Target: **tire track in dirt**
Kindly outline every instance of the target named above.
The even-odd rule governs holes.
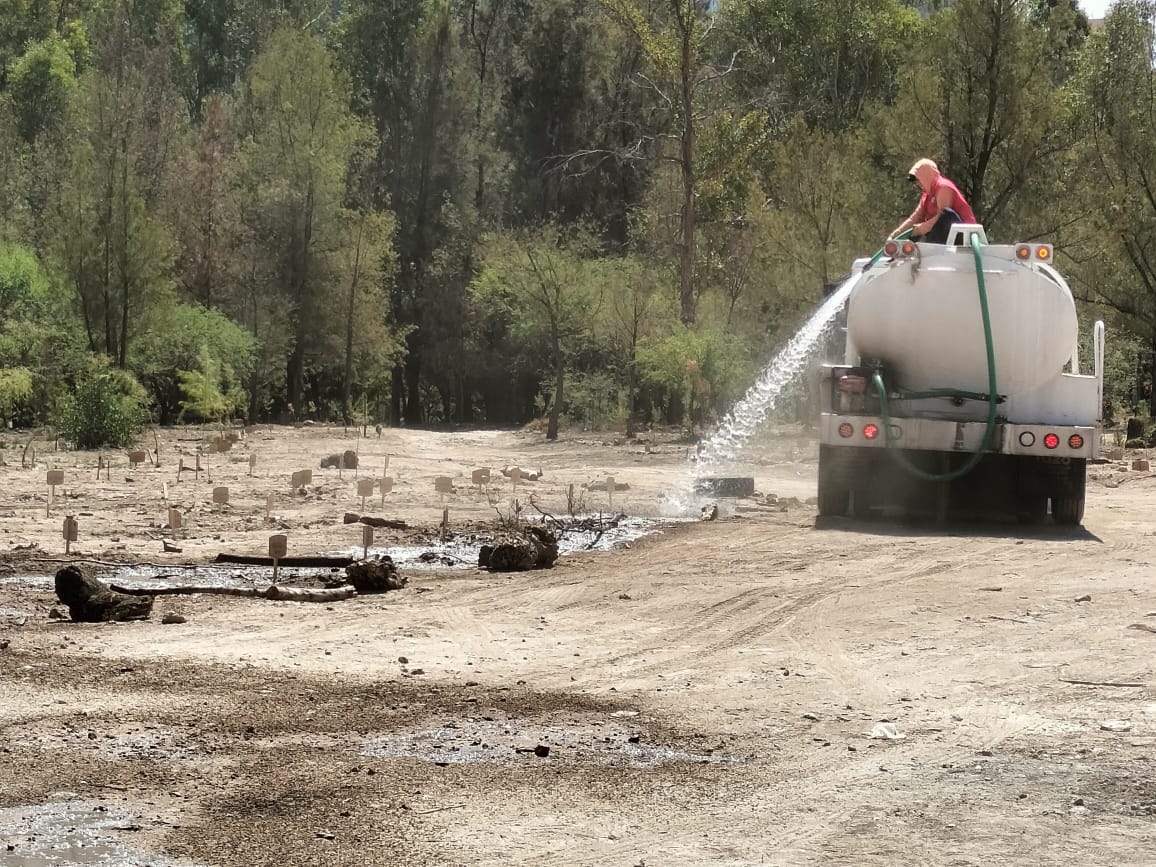
[[[773,592],[781,595],[789,590],[764,586],[748,588],[715,603],[697,614],[688,615],[692,621],[664,633],[650,646],[614,656],[603,662],[635,676],[650,674],[677,668],[691,659],[699,663],[717,654],[739,647],[760,636],[792,626],[798,616],[812,610],[826,599],[845,590],[854,590],[856,596],[862,596],[883,587],[896,587],[935,575],[957,573],[969,569],[974,562],[992,559],[1016,547],[1016,539],[982,546],[970,556],[911,567],[898,571],[879,569],[875,578],[853,580],[845,576],[820,580],[803,589],[796,597],[767,608],[762,604]],[[692,649],[685,649],[639,666],[631,666],[631,662],[663,653],[663,645],[677,645],[718,631],[724,627],[729,627],[728,634],[721,639],[699,643]],[[868,550],[863,559],[871,558],[876,552]]]

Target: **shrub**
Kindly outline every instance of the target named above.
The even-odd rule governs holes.
[[[103,447],[123,448],[132,445],[141,432],[147,419],[144,409],[146,395],[137,381],[127,372],[111,368],[104,359],[96,359],[91,362],[76,384],[75,391],[66,404],[59,427],[61,432],[78,449],[93,449]]]

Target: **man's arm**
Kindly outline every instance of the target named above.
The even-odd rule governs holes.
[[[939,216],[945,210],[950,208],[954,210],[954,197],[952,191],[945,187],[941,187],[936,194],[936,201],[938,208],[937,215],[927,220],[923,220],[914,226],[913,235],[918,236],[924,235],[932,229],[937,221]]]
[[[889,239],[894,238],[906,230],[918,224],[922,215],[922,197],[919,203],[908,218],[902,223],[889,235]]]

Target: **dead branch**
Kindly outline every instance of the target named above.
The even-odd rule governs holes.
[[[359,523],[377,528],[402,529],[408,529],[407,521],[395,519],[389,519],[365,515],[361,516],[354,513],[345,513],[343,519],[343,523],[348,524]]]
[[[282,567],[341,568],[351,565],[356,560],[349,556],[328,556],[317,555],[307,556],[285,557],[276,562]],[[217,555],[214,562],[238,565],[263,566],[274,567],[274,562],[272,558],[264,556],[231,554],[223,552]]]
[[[342,601],[358,594],[353,586],[344,586],[327,589],[296,588],[271,585],[265,588],[250,588],[207,586],[183,586],[152,588],[130,588],[117,585],[109,585],[109,589],[116,593],[133,596],[190,595],[219,595],[263,599],[279,601],[323,602]]]
[[[1129,682],[1094,681],[1090,680],[1059,678],[1061,682],[1078,685],[1124,688],[1144,688],[1145,684],[1141,683]]]

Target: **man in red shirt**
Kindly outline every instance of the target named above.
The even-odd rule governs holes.
[[[908,179],[920,187],[922,195],[917,206],[910,216],[888,236],[892,238],[912,227],[912,237],[921,241],[942,244],[946,243],[950,227],[957,223],[973,224],[977,222],[973,211],[956,185],[941,174],[935,162],[925,158],[917,161],[910,169]]]

